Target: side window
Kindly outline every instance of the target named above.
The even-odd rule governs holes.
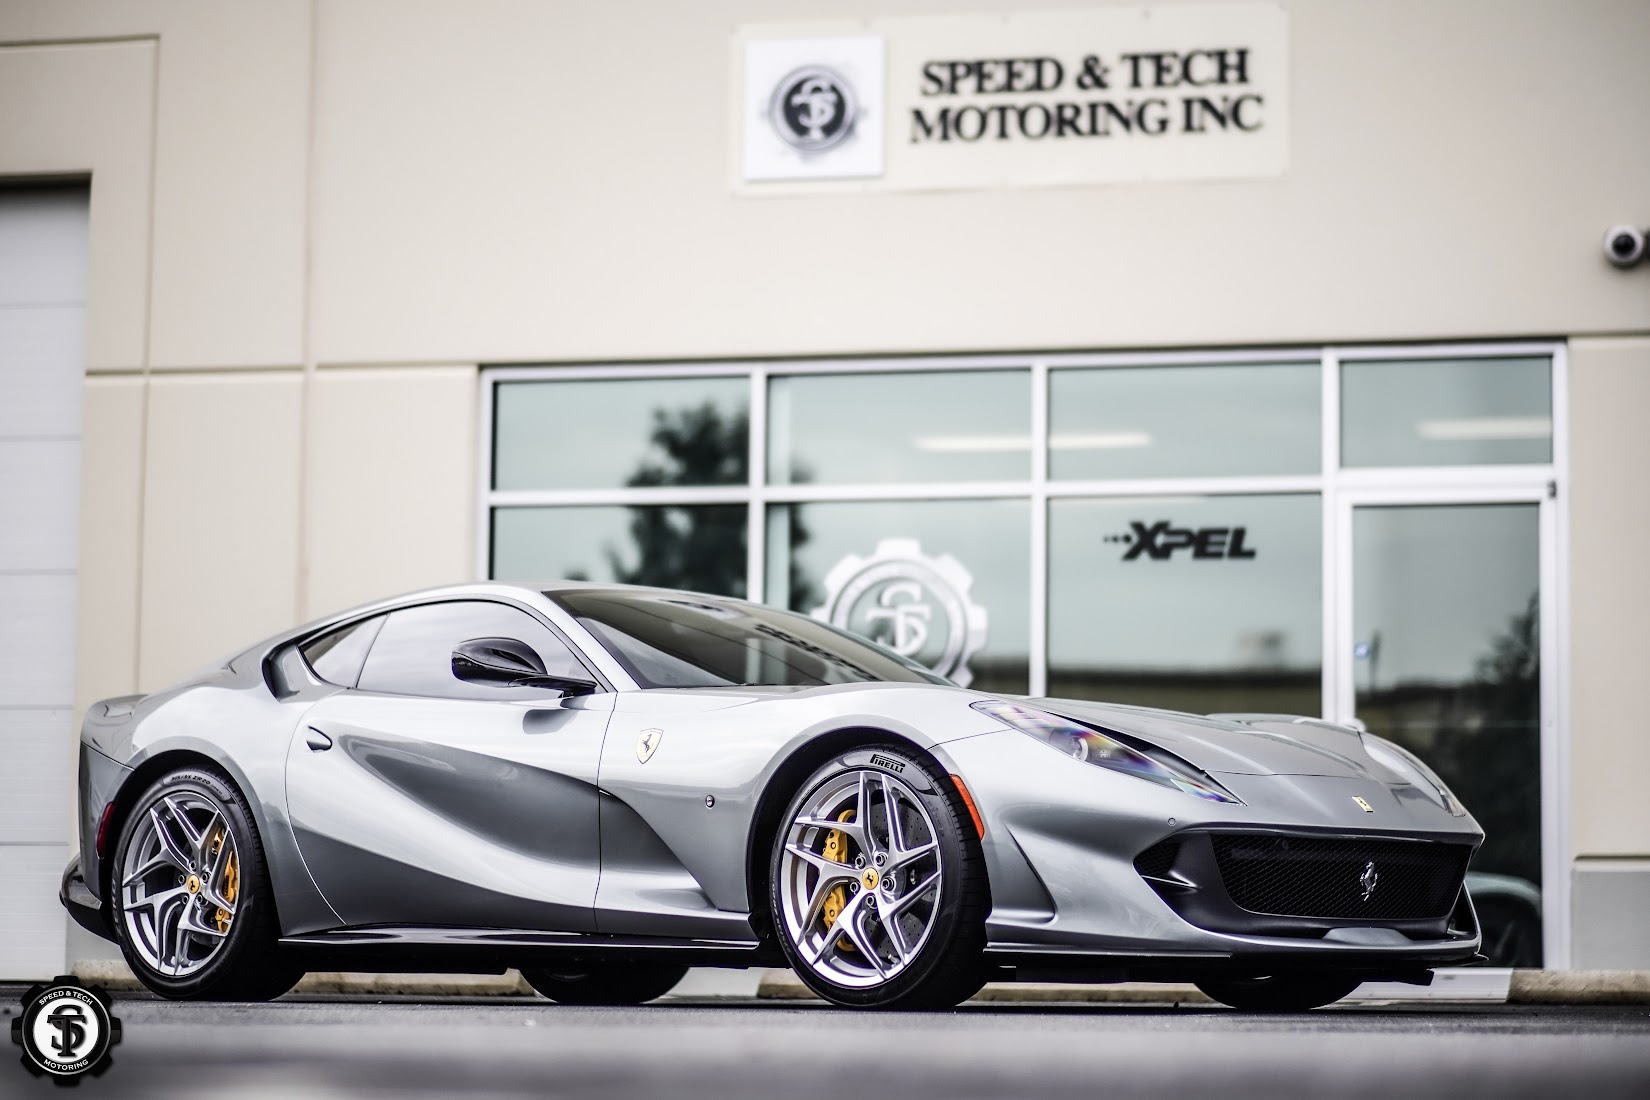
[[[357,686],[362,690],[394,694],[487,700],[544,697],[541,689],[495,687],[461,682],[451,672],[451,653],[456,646],[467,640],[483,637],[510,637],[528,644],[540,655],[548,674],[587,680],[590,676],[567,645],[541,623],[517,608],[487,601],[454,601],[406,608],[391,612],[371,648]]]
[[[355,688],[368,652],[384,623],[387,616],[381,615],[339,628],[309,642],[301,647],[301,653],[316,676],[329,683],[348,688]]]

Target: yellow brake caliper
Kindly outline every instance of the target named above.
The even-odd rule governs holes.
[[[827,931],[831,928],[847,902],[848,885],[844,884],[831,889],[823,903],[822,917]],[[833,829],[827,832],[822,855],[827,859],[844,864],[849,863],[847,835],[840,830]],[[856,811],[850,807],[837,816],[837,820],[844,822],[853,821]],[[841,940],[838,947],[850,951],[854,950],[853,945],[846,940]]]
[[[237,853],[231,851],[225,868],[222,892],[223,899],[231,904],[235,903],[238,893],[238,868]],[[232,912],[220,907],[216,909],[214,920],[220,934],[226,934],[232,919]],[[222,848],[227,839],[227,828],[219,834],[212,851],[215,856]]]

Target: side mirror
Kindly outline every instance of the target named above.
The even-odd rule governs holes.
[[[515,638],[489,637],[464,641],[452,651],[451,666],[454,677],[464,682],[503,687],[541,687],[573,695],[589,693],[597,686],[589,681],[548,675],[540,656],[529,646]]]

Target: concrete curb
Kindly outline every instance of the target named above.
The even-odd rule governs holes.
[[[1441,973],[1433,987],[1404,986],[1385,983],[1366,985],[1346,1000],[1353,1003],[1454,1003],[1544,1005],[1599,1005],[1650,1004],[1650,971],[1592,970],[1552,971],[1534,970],[1492,971],[1468,970]],[[972,1002],[1211,1004],[1210,999],[1190,984],[1125,983],[1101,985],[1080,985],[1049,983],[993,983],[985,986]],[[758,988],[757,998],[795,1001],[818,1000],[794,974],[784,971],[769,971]],[[1504,987],[1496,979],[1499,975],[1507,979]]]
[[[1519,1004],[1650,1004],[1650,970],[1567,970],[1563,971],[1513,970],[1506,1003]]]

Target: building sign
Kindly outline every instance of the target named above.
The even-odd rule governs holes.
[[[973,577],[953,556],[927,557],[916,539],[892,538],[881,540],[868,558],[851,553],[838,562],[825,577],[825,603],[811,612],[813,617],[873,640],[966,687],[973,680],[969,661],[987,642],[988,612],[970,600]]]
[[[775,28],[750,28],[741,33],[738,126],[744,161],[735,186],[746,193],[782,190],[784,181],[838,179],[864,190],[942,189],[1275,177],[1286,172],[1288,160],[1287,16],[1276,3],[1115,7],[1056,13],[870,20],[861,26],[872,32],[851,37],[795,33],[777,38]]]

